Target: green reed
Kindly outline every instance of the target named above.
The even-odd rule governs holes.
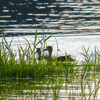
[[[12,98],[15,93],[16,97],[16,100],[20,95],[22,99],[24,97],[23,93],[25,89],[27,91],[26,93],[31,99],[34,97],[34,100],[37,99],[38,99],[38,92],[46,98],[44,99],[48,99],[49,92],[52,91],[52,95],[54,100],[59,99],[59,94],[63,84],[64,82],[66,85],[66,91],[68,90],[68,86],[69,84],[73,85],[75,82],[81,86],[81,90],[80,95],[78,94],[81,99],[82,100],[86,99],[91,100],[92,97],[94,100],[98,97],[97,96],[99,90],[100,78],[98,73],[100,69],[100,54],[99,50],[95,47],[95,50],[90,52],[90,47],[87,48],[87,49],[84,47],[82,47],[83,52],[81,54],[83,55],[84,59],[80,65],[77,65],[77,62],[71,62],[66,59],[67,60],[63,63],[62,61],[57,62],[57,60],[51,61],[44,60],[44,56],[42,59],[39,63],[37,60],[35,51],[38,45],[41,45],[41,48],[43,52],[43,57],[44,55],[44,53],[43,49],[45,48],[46,44],[46,43],[52,36],[53,35],[47,36],[43,36],[43,38],[38,41],[37,40],[37,30],[36,30],[34,42],[33,41],[31,46],[31,43],[25,38],[24,38],[26,42],[26,47],[24,50],[22,46],[19,46],[18,49],[18,59],[16,59],[16,56],[11,47],[13,41],[13,37],[11,40],[9,44],[8,43],[4,35],[4,31],[3,33],[2,42],[0,46],[0,79],[9,78],[13,79],[12,78],[16,79],[13,84],[13,90],[11,86],[8,87],[6,83],[5,82],[6,86],[2,88],[2,92],[0,95],[3,99],[8,97],[8,96],[10,93]],[[21,78],[32,78],[33,83],[29,82],[30,81],[25,81],[25,83],[21,82],[20,81]],[[77,95],[73,93],[71,94],[69,94],[69,96],[73,95]],[[94,88],[91,87],[91,84],[94,84]],[[44,80],[43,86],[41,86],[41,82],[43,82]],[[87,94],[86,92],[86,88],[89,92]],[[17,81],[21,83],[18,85]],[[44,89],[46,89],[46,92],[44,92]],[[63,76],[64,77],[59,77],[59,76]],[[9,99],[13,99],[11,98],[9,97]],[[39,86],[36,85],[39,84]],[[4,29],[5,31],[5,26]],[[22,85],[25,84],[27,85]],[[8,95],[5,94],[7,93]],[[40,85],[39,83],[40,81]]]
[[[97,72],[99,72],[99,68],[100,62],[99,63],[100,58],[100,54],[99,50],[95,47],[94,52],[92,50],[90,53],[90,48],[89,46],[87,50],[85,47],[82,47],[83,51],[83,53],[81,53],[84,57],[84,59],[82,63],[81,72],[81,76],[80,74],[81,78],[81,82],[80,80],[81,86],[81,96],[82,98],[80,99],[85,100],[83,99],[88,98],[88,100],[92,100],[90,99],[93,98],[93,100],[97,100],[95,99],[98,98],[97,96],[99,88],[100,88],[98,85],[99,85],[100,81],[99,73]],[[85,92],[86,92],[86,88],[89,92],[88,93],[88,97]],[[92,82],[92,83],[90,82],[91,80]],[[93,87],[90,86],[93,85]]]
[[[72,70],[73,72],[74,67],[70,67],[70,65],[73,66],[75,66],[75,64],[70,64],[72,63],[66,60],[66,62],[64,65],[63,62],[61,62],[58,64],[57,60],[53,61],[46,61],[45,62],[44,57],[41,57],[43,58],[42,61],[38,62],[37,63],[36,55],[35,51],[38,45],[41,45],[42,48],[41,48],[43,52],[43,55],[44,56],[44,52],[43,48],[44,50],[46,43],[46,41],[52,37],[52,35],[48,36],[43,36],[43,38],[38,41],[37,40],[37,29],[35,33],[34,43],[33,41],[31,46],[30,42],[25,38],[24,38],[26,42],[26,47],[24,50],[23,47],[20,45],[18,48],[18,59],[16,59],[16,56],[11,46],[13,41],[13,37],[10,42],[11,43],[8,43],[4,35],[5,28],[6,24],[5,24],[3,33],[2,42],[0,46],[0,60],[1,58],[0,65],[1,65],[0,68],[0,78],[10,78],[8,77],[13,78],[17,78],[17,79],[21,78],[25,77],[23,78],[31,77],[35,79],[43,77],[45,77],[45,75],[60,74],[64,72],[67,73],[69,72],[70,74]]]

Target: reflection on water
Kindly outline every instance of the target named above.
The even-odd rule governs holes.
[[[0,5],[0,10],[1,8],[0,15],[0,29],[2,32],[4,25],[5,21],[6,23],[6,29],[5,33],[8,35],[12,35],[27,34],[34,34],[37,27],[38,27],[38,34],[44,33],[67,34],[99,34],[100,29],[100,1],[98,0],[48,0],[43,1],[39,0],[26,0],[16,1],[6,0],[1,2]]]
[[[98,100],[100,99],[99,85],[100,81],[99,73],[90,73],[90,75],[88,74],[83,80],[81,76],[83,74],[79,73],[78,74],[73,76],[73,74],[68,78],[67,78],[64,76],[55,76],[47,77],[46,79],[42,79],[42,81],[30,79],[11,79],[1,80],[0,83],[0,97],[1,99],[5,99],[22,100],[22,99],[24,100],[28,99],[29,100],[85,100],[83,99],[90,100],[94,100],[95,97]]]

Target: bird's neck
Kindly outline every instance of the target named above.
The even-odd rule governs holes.
[[[52,52],[49,52],[49,56],[51,59],[52,53]]]
[[[41,58],[41,52],[38,52],[38,59],[40,62]]]

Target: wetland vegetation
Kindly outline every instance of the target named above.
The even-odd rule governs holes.
[[[48,36],[44,36],[42,39],[37,42],[37,32],[36,30],[34,42],[31,45],[28,40],[24,38],[27,43],[26,47],[24,50],[22,46],[18,47],[18,57],[16,60],[16,56],[11,47],[11,45],[13,41],[13,38],[9,44],[8,43],[4,35],[4,31],[3,34],[2,41],[0,45],[0,98],[3,99],[16,100],[20,99],[20,100],[24,99],[37,100],[84,100],[98,100],[98,98],[100,98],[99,90],[100,86],[99,87],[100,81],[99,71],[100,69],[100,53],[96,46],[94,51],[89,51],[89,46],[88,48],[82,47],[82,52],[81,54],[83,55],[84,59],[80,64],[79,66],[78,61],[70,61],[67,59],[66,58],[65,62],[54,60],[45,60],[44,58],[45,54],[44,49],[46,46],[46,41],[53,35]],[[42,53],[41,60],[40,62],[36,57],[36,49],[38,45],[40,45]],[[5,32],[5,27],[4,30]],[[67,58],[67,54],[66,57]]]

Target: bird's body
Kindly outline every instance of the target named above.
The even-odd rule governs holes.
[[[57,57],[58,62],[59,60],[64,61],[67,59],[67,60],[71,61],[75,61],[75,59],[71,58],[71,55],[67,55],[65,56],[61,56]]]
[[[56,60],[59,61],[63,61],[64,62],[66,60],[70,61],[74,61],[76,60],[72,58],[71,55],[65,55],[67,56],[62,56],[56,57]],[[48,50],[49,54],[49,59],[52,59],[52,52],[53,50],[51,46],[47,46],[47,49],[46,47],[45,51]]]
[[[41,55],[41,48],[37,48],[36,53],[38,53],[38,60],[41,61],[44,57],[44,59],[49,60],[50,59],[49,56],[45,55]]]

